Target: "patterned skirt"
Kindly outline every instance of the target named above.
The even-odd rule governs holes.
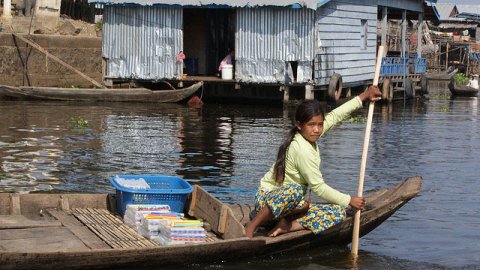
[[[302,186],[295,184],[288,184],[274,190],[268,191],[258,190],[255,199],[255,209],[257,213],[265,206],[269,207],[274,216],[274,220],[277,221],[286,216],[294,209],[302,206],[306,202],[302,199],[304,198]],[[298,223],[315,234],[318,234],[327,229],[343,221],[346,216],[346,208],[342,206],[334,204],[312,204],[305,215],[296,219]]]

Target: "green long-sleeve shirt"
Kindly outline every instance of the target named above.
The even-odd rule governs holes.
[[[317,144],[312,144],[299,133],[297,133],[287,150],[285,174],[283,185],[294,183],[302,185],[304,194],[309,186],[313,193],[327,201],[333,203],[343,206],[348,206],[351,197],[332,188],[326,184],[320,171],[320,152]],[[362,103],[360,99],[356,97],[327,114],[324,121],[324,128],[322,136],[331,128],[335,125],[346,119],[352,112],[362,107]],[[262,179],[259,188],[267,191],[276,189],[280,185],[275,181],[274,166],[272,166]]]

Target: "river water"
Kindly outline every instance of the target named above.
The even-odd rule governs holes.
[[[231,202],[252,203],[259,180],[273,162],[279,145],[291,124],[294,108],[288,107],[206,104],[200,109],[174,104],[135,104],[101,103],[91,104],[39,102],[0,101],[0,192],[114,192],[107,178],[117,174],[151,173],[182,176],[191,183],[200,184],[220,199]],[[365,191],[392,186],[408,176],[419,175],[424,179],[422,192],[379,227],[360,240],[360,259],[357,266],[366,269],[434,269],[455,268],[480,269],[480,214],[479,201],[480,127],[478,98],[453,99],[437,94],[426,100],[380,106],[376,104],[365,179]],[[352,194],[356,193],[365,125],[364,121],[345,121],[320,140],[323,173],[327,183],[340,190]],[[193,268],[218,269],[334,269],[352,268],[348,247],[330,247],[266,257],[189,266]],[[366,119],[366,109],[356,112],[356,119]]]

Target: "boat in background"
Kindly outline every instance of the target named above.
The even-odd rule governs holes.
[[[245,237],[245,224],[250,221],[250,214],[255,207],[251,205],[223,203],[202,188],[196,185],[186,204],[184,213],[190,217],[203,220],[207,236],[205,243],[172,245],[164,246],[138,235],[135,230],[126,226],[117,214],[115,194],[72,194],[34,193],[28,194],[0,193],[0,269],[38,269],[145,268],[154,268],[167,265],[181,265],[250,257],[282,252],[287,250],[302,249],[325,245],[347,245],[352,240],[353,218],[350,213],[345,220],[317,235],[307,230],[291,232],[274,237],[265,237],[268,228],[261,228],[252,239]],[[422,178],[417,176],[408,178],[395,186],[370,193],[365,196],[367,207],[361,214],[360,235],[365,235],[374,229],[420,192],[421,188]]]
[[[145,88],[110,88],[106,89],[98,88],[69,88],[47,87],[31,87],[23,86],[17,87],[0,85],[0,98],[7,99],[38,100],[65,101],[79,101],[102,102],[131,102],[168,103],[179,102],[190,97],[203,86],[203,82],[198,82],[187,87],[179,89],[157,90],[152,90]]]
[[[450,91],[453,97],[454,96],[473,97],[478,95],[479,89],[477,89],[467,86],[463,85],[459,85],[452,80],[448,85]]]

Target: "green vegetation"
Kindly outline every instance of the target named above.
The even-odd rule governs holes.
[[[448,99],[450,98],[450,94],[435,94],[430,97],[433,99],[438,99],[436,100],[443,99]]]
[[[461,85],[467,85],[469,81],[469,77],[467,76],[463,73],[456,73],[453,77],[454,81],[455,79],[456,84]]]
[[[100,32],[98,31],[102,31],[103,23],[103,22],[104,21],[100,20],[96,22],[95,25],[95,31]]]
[[[71,126],[72,128],[77,129],[81,129],[88,128],[89,126],[89,121],[81,117],[72,117],[70,120]]]
[[[353,116],[345,121],[348,121],[346,122],[355,123],[362,123],[367,121],[366,117],[363,117]]]
[[[449,112],[449,110],[447,106],[443,105],[440,107],[440,112]]]

